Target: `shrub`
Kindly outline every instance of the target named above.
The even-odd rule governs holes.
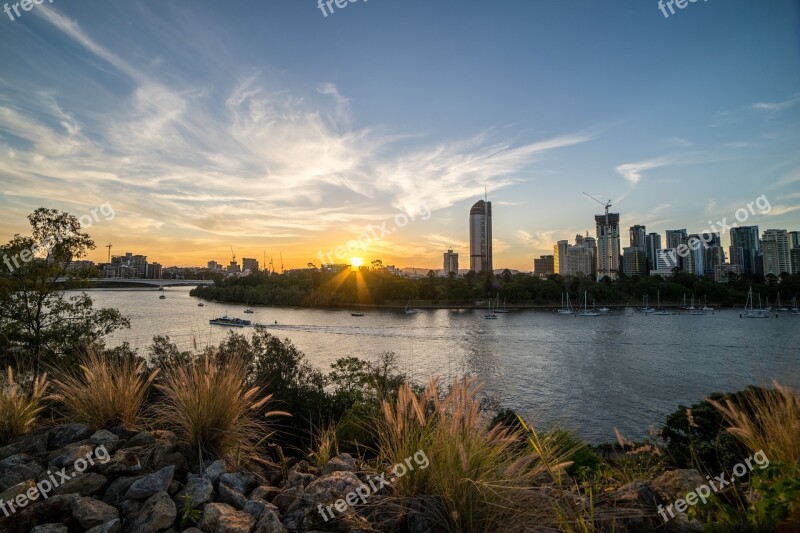
[[[0,444],[4,444],[12,439],[29,431],[35,426],[38,416],[43,409],[42,402],[46,399],[45,395],[49,386],[46,373],[34,379],[30,391],[26,391],[23,386],[15,381],[13,370],[9,367],[5,379],[0,382]]]
[[[262,441],[270,436],[265,418],[289,413],[275,411],[265,412],[263,408],[272,397],[264,394],[262,388],[248,385],[248,363],[245,357],[230,355],[222,364],[214,354],[207,354],[186,363],[166,370],[156,387],[164,397],[153,409],[154,418],[160,426],[170,429],[186,447],[190,459],[200,464],[207,458],[221,458],[231,463],[238,464],[250,458],[258,449]]]
[[[524,430],[492,425],[481,408],[478,395],[481,388],[474,379],[455,380],[448,393],[440,395],[437,381],[431,381],[424,392],[417,394],[408,383],[401,387],[396,402],[384,402],[383,417],[376,421],[381,460],[384,465],[398,464],[422,450],[429,459],[429,467],[411,471],[393,484],[402,506],[419,509],[426,519],[436,522],[435,530],[458,531],[522,531],[534,520],[543,527],[555,523],[553,504],[542,493],[531,490],[536,479],[546,479],[548,471],[561,469],[566,451],[555,446],[537,454],[519,444],[525,440]]]
[[[108,428],[123,424],[131,428],[141,427],[142,410],[150,387],[159,372],[154,371],[145,376],[145,363],[133,357],[113,358],[107,354],[94,350],[82,357],[79,372],[59,371],[59,379],[53,381],[57,394],[53,397],[60,401],[64,409],[64,416],[69,420],[86,424],[96,429]]]

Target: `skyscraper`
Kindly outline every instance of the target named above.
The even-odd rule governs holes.
[[[792,272],[788,232],[785,230],[769,229],[764,232],[761,242],[761,253],[763,254],[764,272],[765,276],[771,274],[779,277],[783,273],[791,274]]]
[[[757,272],[757,257],[760,252],[759,239],[759,230],[758,226],[743,226],[730,229],[730,255],[729,260],[732,265],[738,265],[743,273],[749,275],[755,275]]]
[[[601,279],[606,276],[615,279],[620,269],[620,240],[619,225],[620,215],[617,213],[607,213],[609,214],[595,216],[597,237],[597,280]]]
[[[566,256],[569,246],[569,241],[565,240],[560,240],[554,247],[554,272],[562,275],[566,273],[566,265],[567,261]]]
[[[624,254],[622,260],[622,270],[625,275],[629,277],[642,277],[648,275],[647,266],[647,258],[643,248],[631,246],[624,248]]]
[[[789,244],[791,249],[800,248],[800,231],[790,231],[789,234]]]
[[[656,256],[657,250],[661,249],[661,236],[657,233],[651,233],[646,236],[646,246],[645,246],[648,262],[648,271],[657,269],[657,261]]]
[[[540,277],[545,277],[555,273],[554,262],[554,256],[552,255],[539,256],[541,257],[538,259],[534,259],[534,274]]]
[[[480,200],[472,206],[470,213],[470,270],[476,272],[493,272],[492,249],[492,219],[491,202]]]
[[[688,233],[686,229],[680,229],[678,230],[666,230],[666,241],[664,244],[665,249],[678,249],[680,245],[685,243],[688,238]],[[678,258],[678,267],[685,269],[685,259],[679,255]]]
[[[634,225],[629,228],[629,246],[634,247],[641,248],[643,251],[646,247],[646,226],[640,225]]]
[[[449,276],[450,273],[454,273],[458,275],[459,268],[458,257],[458,253],[454,253],[452,249],[449,249],[444,255],[444,264],[443,270],[445,276]]]

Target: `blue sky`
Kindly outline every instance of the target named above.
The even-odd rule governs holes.
[[[416,220],[356,255],[406,266],[441,267],[441,253],[451,245],[467,259],[468,207],[488,189],[494,204],[495,266],[531,270],[533,257],[552,252],[554,242],[593,229],[593,215],[603,209],[580,193],[611,199],[624,227],[646,223],[649,232],[681,227],[698,232],[764,194],[773,208],[746,221],[762,228],[800,229],[800,8],[797,1],[712,0],[693,3],[666,19],[653,0],[599,2],[590,0],[475,2],[404,0],[359,0],[325,17],[312,0],[95,2],[56,0],[35,7],[14,22],[0,12],[0,241],[26,229],[24,215],[43,205],[82,215],[108,201],[115,209],[115,219],[98,221],[88,230],[99,244],[114,242],[114,253],[139,252],[165,264],[200,264],[209,259],[228,262],[231,244],[240,256],[284,255],[287,266],[301,266],[363,232],[365,226],[393,220],[398,212],[414,213]],[[107,252],[101,248],[90,257],[100,261]]]

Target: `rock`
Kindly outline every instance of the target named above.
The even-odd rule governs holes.
[[[282,514],[286,515],[300,508],[304,501],[305,493],[305,488],[301,485],[285,490],[274,499],[273,502],[280,510]]]
[[[691,469],[678,470],[668,471],[649,483],[651,487],[665,499],[670,502],[681,499],[701,485],[707,485],[707,480],[697,470]]]
[[[252,491],[249,496],[250,499],[258,499],[263,500],[268,502],[272,502],[277,495],[281,493],[281,490],[277,487],[272,486],[268,485],[261,485]]]
[[[111,432],[116,435],[122,440],[126,441],[136,436],[140,432],[132,430],[123,424],[121,424],[111,429]]]
[[[143,502],[135,500],[123,500],[119,506],[119,509],[126,520],[136,514],[142,508]]]
[[[50,524],[45,524],[37,526],[30,530],[30,533],[68,533],[68,528],[64,524],[56,523]]]
[[[293,531],[306,531],[306,515],[305,511],[301,509],[293,512],[287,515],[284,519],[283,524],[286,529]]]
[[[146,500],[139,511],[131,515],[127,522],[124,531],[128,533],[158,532],[172,527],[177,517],[177,510],[173,501],[166,492],[160,492]]]
[[[19,454],[38,455],[44,454],[47,450],[48,436],[47,431],[42,433],[25,436],[5,446],[0,448],[0,459],[4,459],[10,456]]]
[[[175,470],[175,466],[171,465],[147,476],[137,479],[129,488],[125,496],[126,499],[139,500],[144,500],[160,492],[167,492],[172,482]]]
[[[9,488],[0,494],[0,502],[13,502],[17,496],[26,494],[30,489],[35,487],[35,484],[33,480],[27,480],[20,483]]]
[[[183,508],[185,496],[188,496],[194,508],[202,508],[205,504],[210,502],[213,498],[214,491],[212,483],[207,478],[193,476],[188,480],[186,484],[173,498],[179,508]]]
[[[56,450],[64,447],[69,444],[88,439],[93,433],[89,427],[83,424],[74,423],[57,426],[51,429],[49,435],[48,446],[50,450]]]
[[[299,472],[295,471],[291,471],[288,476],[287,480],[283,488],[293,488],[297,486],[301,486],[305,487],[317,479],[317,477],[312,474]]]
[[[78,474],[73,478],[54,489],[54,494],[58,495],[77,494],[84,496],[92,496],[100,493],[107,484],[108,480],[105,476],[94,473]]]
[[[281,522],[279,517],[273,510],[267,509],[261,516],[252,532],[253,533],[287,533],[287,530]]]
[[[250,515],[241,511],[238,511],[229,505],[221,503],[210,503],[205,506],[202,520],[199,527],[203,531],[209,533],[249,533],[255,524],[255,519]]]
[[[334,472],[326,476],[320,478],[308,485],[305,490],[305,501],[307,504],[315,507],[320,504],[325,505],[334,504],[337,500],[345,498],[348,494],[364,484],[353,472]]]
[[[84,529],[88,529],[105,524],[120,517],[117,509],[100,501],[85,497],[74,497],[71,503],[72,515]]]
[[[6,458],[0,461],[0,491],[5,491],[25,481],[31,480],[35,480],[43,471],[42,467],[30,456],[26,454],[17,454]]]
[[[660,526],[662,522],[657,513],[657,506],[665,502],[646,483],[639,481],[634,481],[605,496],[601,509],[610,506],[617,514],[615,525],[617,531],[628,533],[649,532]]]
[[[44,500],[39,500],[33,505],[29,505],[7,518],[0,516],[0,532],[26,532],[40,524],[54,524],[62,521],[69,529],[73,520],[71,516],[71,505],[72,495],[56,495]]]
[[[142,465],[139,457],[144,451],[140,448],[134,449],[122,449],[117,451],[107,463],[98,467],[99,472],[109,475],[132,474],[138,474],[142,469]]]
[[[225,463],[221,459],[213,462],[205,469],[202,476],[209,480],[216,485],[222,475],[226,473],[227,471]]]
[[[71,444],[54,452],[48,456],[48,469],[54,472],[63,468],[70,470],[78,459],[83,459],[88,466],[87,456],[92,458],[95,446],[87,444],[85,445]]]
[[[245,494],[256,485],[255,481],[252,476],[241,473],[225,473],[219,476],[219,482],[223,483],[236,490],[244,494]]]
[[[115,519],[109,522],[92,528],[85,533],[121,533],[122,529],[122,523],[119,519]]]
[[[121,477],[114,480],[108,487],[105,492],[102,500],[106,503],[113,506],[118,506],[123,499],[123,496],[129,488],[138,478],[133,477]]]
[[[332,458],[323,468],[323,476],[337,471],[348,472],[356,472],[358,469],[355,459],[350,455],[346,453],[343,453]]]
[[[144,431],[139,433],[127,441],[122,447],[124,449],[136,447],[149,446],[155,445],[156,441],[154,436],[148,432]]]
[[[242,493],[235,489],[230,487],[221,481],[220,480],[218,487],[218,500],[231,506],[238,510],[242,510],[247,502],[247,498]]]
[[[96,446],[104,446],[108,453],[113,453],[120,447],[120,437],[106,430],[101,430],[94,433],[89,439],[90,443]]]
[[[259,521],[267,511],[271,511],[278,515],[280,511],[277,506],[274,505],[263,500],[249,500],[243,507],[243,511],[249,514]]]

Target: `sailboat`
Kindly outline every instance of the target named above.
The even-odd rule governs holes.
[[[558,314],[563,315],[574,315],[574,309],[571,308],[570,298],[569,293],[566,293],[566,307],[564,306],[565,300],[565,295],[562,291],[562,302],[561,307],[557,311]]]
[[[795,296],[793,299],[792,307],[791,311],[793,315],[800,315],[800,308],[798,308],[797,299]]]
[[[691,300],[691,305],[689,308],[689,315],[704,315],[707,313],[701,309],[697,307],[695,307],[694,300],[694,293]]]
[[[780,294],[778,291],[777,298],[777,304],[776,311],[781,312],[788,312],[789,310],[788,308],[784,306],[782,308],[781,303]]]
[[[751,286],[748,292],[748,298],[745,307],[745,316],[748,318],[768,318],[768,312],[764,309],[762,309],[760,303],[758,310],[754,306],[754,302],[752,288]],[[760,294],[759,299],[760,301]]]
[[[584,305],[584,310],[579,313],[580,316],[599,316],[601,314],[594,309],[594,301],[592,310],[588,310],[588,294],[585,290]]]
[[[657,310],[653,313],[652,314],[660,316],[671,316],[673,313],[661,307],[660,302],[660,289],[657,294],[657,306],[658,304]]]
[[[351,311],[351,316],[356,317],[364,317],[365,315],[364,313],[360,311],[360,302],[358,302],[356,311],[352,312]]]
[[[684,292],[683,298],[683,302],[681,306],[679,308],[680,311],[688,311],[689,309],[689,308],[686,303],[686,295]]]
[[[409,299],[406,306],[403,312],[407,315],[413,315],[417,314],[417,310],[413,308],[410,307],[410,303],[411,299]]]
[[[655,312],[655,308],[649,307],[649,296],[647,295],[643,295],[642,302],[642,306],[641,311],[646,314]]]
[[[484,315],[484,319],[498,319],[497,315],[493,312],[492,305],[492,299],[488,299],[488,312]]]
[[[503,303],[503,307],[496,307],[495,309],[495,313],[508,313],[509,311],[506,306],[506,300],[504,299]],[[497,300],[499,306],[499,296],[498,294]]]
[[[713,307],[709,307],[707,303],[707,295],[704,295],[704,305],[702,309],[704,311],[715,311],[715,309]]]

